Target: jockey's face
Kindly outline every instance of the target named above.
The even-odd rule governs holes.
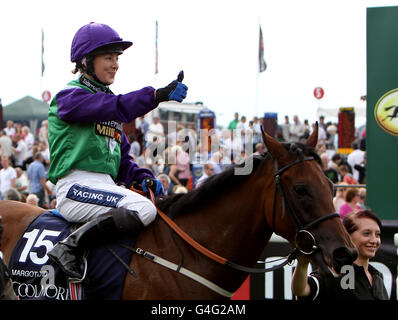
[[[119,53],[106,53],[95,56],[93,63],[94,65],[94,72],[98,79],[104,84],[109,85],[113,83],[117,72],[119,67],[118,59]]]

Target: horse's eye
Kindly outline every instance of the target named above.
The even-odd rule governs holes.
[[[298,194],[296,195],[303,196],[307,194],[307,190],[305,185],[295,185],[294,187],[294,191]]]

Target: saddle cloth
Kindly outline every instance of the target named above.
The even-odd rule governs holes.
[[[54,244],[64,239],[68,236],[75,225],[62,218],[55,209],[44,213],[37,217],[26,229],[23,235],[19,240],[13,251],[9,264],[15,292],[22,299],[49,300],[68,300],[93,299],[116,300],[121,299],[124,282],[127,270],[106,247],[100,247],[90,250],[87,255],[87,271],[80,297],[76,295],[76,285],[68,283],[68,279],[59,267],[47,257],[47,253],[53,248]],[[105,246],[112,249],[128,266],[133,252],[119,245],[133,246],[136,239],[130,238],[122,238]]]

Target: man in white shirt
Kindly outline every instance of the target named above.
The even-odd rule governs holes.
[[[0,129],[0,153],[1,157],[3,155],[10,157],[13,153],[12,146],[12,142],[11,138],[2,131]]]
[[[18,168],[15,168],[17,178],[16,179],[16,189],[22,194],[28,195],[29,193],[29,182],[27,177],[20,167],[16,167]]]
[[[284,120],[285,118],[285,122],[284,123],[280,125],[282,132],[282,136],[285,142],[289,142],[291,137],[290,134],[290,129],[291,125],[289,121],[289,116],[287,115],[285,115]]]
[[[15,134],[14,139],[14,140],[17,144],[17,146],[16,148],[12,147],[14,153],[15,161],[15,166],[22,167],[23,165],[24,160],[26,159],[27,149],[26,143],[25,143],[20,134]]]
[[[222,160],[222,155],[220,151],[216,151],[218,152],[213,153],[209,160],[206,162],[212,165],[214,170],[214,173],[217,174],[222,172],[222,168],[220,165],[220,164]]]
[[[358,148],[358,144],[357,142],[353,142],[353,148],[354,150],[348,155],[347,160],[353,171],[353,176],[358,182],[359,180],[359,171],[355,169],[355,165],[360,164],[364,161],[364,154],[366,153]]]
[[[254,148],[258,143],[262,142],[261,124],[260,123],[258,117],[255,116],[253,119],[253,141],[252,141]]]
[[[13,126],[13,122],[12,120],[8,120],[6,124],[6,128],[3,129],[4,133],[10,137],[12,137],[15,133],[16,131],[14,127]]]
[[[33,148],[34,142],[35,140],[33,135],[30,131],[29,127],[25,126],[23,127],[22,128],[22,132],[25,136],[24,135],[24,140],[27,147],[26,159],[33,156]]]
[[[246,122],[246,117],[244,116],[242,116],[240,122],[236,125],[237,134],[242,136],[243,138],[245,135],[246,131],[248,127],[247,123]]]
[[[240,138],[241,146],[240,150],[243,150],[244,148],[244,144],[246,141],[246,137],[248,126],[246,122],[246,117],[244,116],[242,116],[240,122],[237,124],[236,129],[236,137]]]
[[[154,142],[152,138],[157,137],[157,141],[160,143],[161,142],[163,142],[164,134],[164,128],[162,124],[160,123],[159,118],[160,117],[155,117],[154,116],[153,121],[149,126],[146,137],[146,140],[147,144],[151,144]]]
[[[297,115],[294,115],[293,120],[294,123],[291,125],[290,129],[291,137],[291,141],[296,142],[297,142],[300,140],[301,136],[303,136],[305,132],[305,125],[302,124]]]
[[[43,164],[45,167],[47,173],[50,163],[50,156],[49,147],[47,143],[48,142],[39,142],[38,147],[39,147],[39,151],[43,156],[43,160],[44,160]]]
[[[196,186],[197,187],[198,187],[211,176],[214,175],[214,165],[210,162],[208,162],[204,164],[204,171],[202,175],[198,180]]]
[[[319,126],[318,129],[318,143],[327,143],[327,135],[326,131],[323,126]],[[313,124],[311,132],[312,133],[314,125],[315,124]]]
[[[15,169],[9,166],[9,158],[6,156],[1,156],[1,164],[3,168],[0,171],[0,185],[1,199],[4,199],[4,195],[6,191],[12,187],[15,188],[16,184],[16,179],[17,177]]]
[[[38,137],[39,141],[48,143],[48,120],[43,120],[41,126],[39,130]]]

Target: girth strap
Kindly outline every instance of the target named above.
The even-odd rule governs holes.
[[[229,298],[233,296],[234,292],[227,291],[214,283],[199,275],[185,268],[173,263],[154,254],[144,250],[140,248],[131,248],[122,244],[120,245],[135,253],[153,262],[175,271],[184,275],[198,282],[212,290],[221,295]]]

